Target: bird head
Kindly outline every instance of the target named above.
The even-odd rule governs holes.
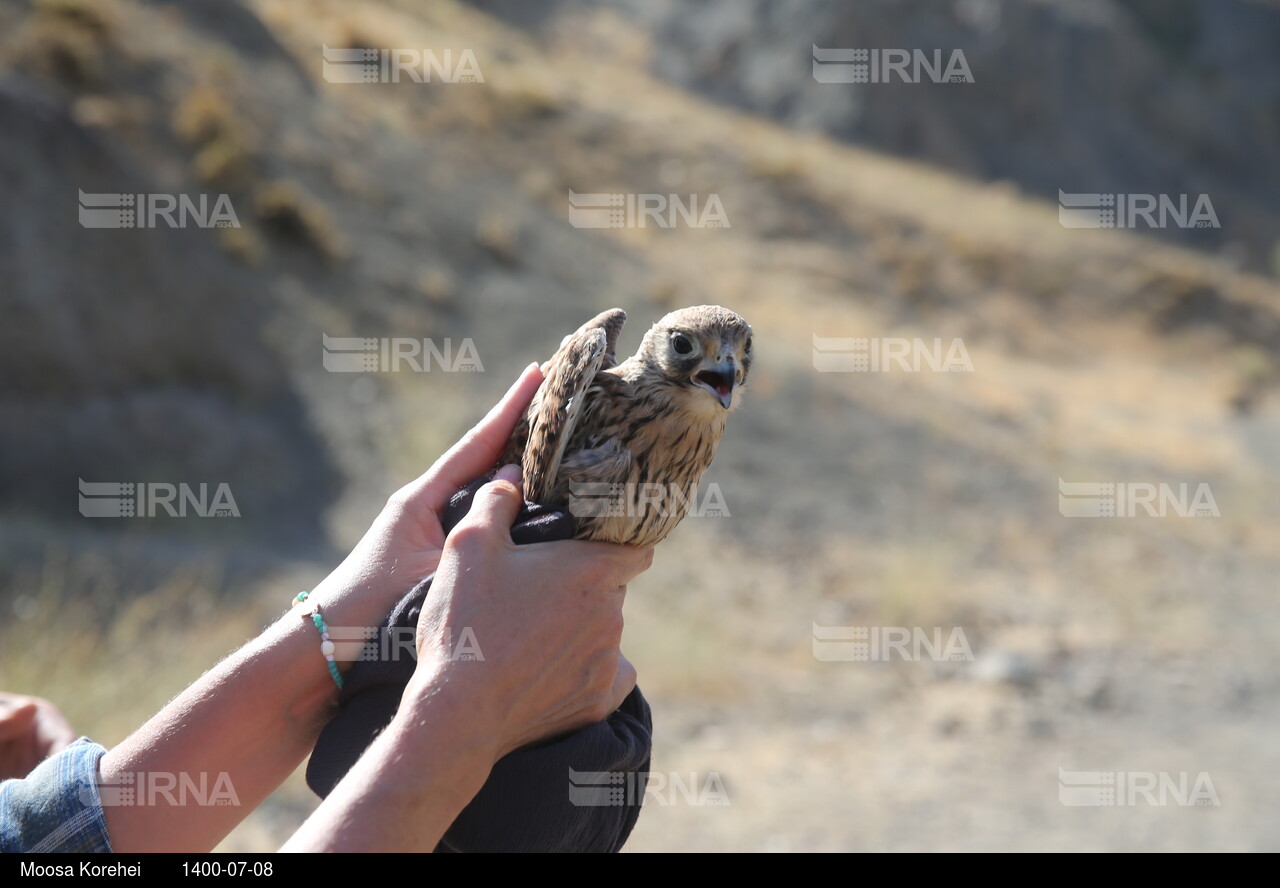
[[[741,316],[723,307],[705,305],[681,309],[666,315],[646,333],[640,350],[646,362],[660,373],[670,385],[687,388],[690,394],[707,400],[694,402],[728,412],[737,406],[737,394],[746,381],[752,363],[752,328]]]

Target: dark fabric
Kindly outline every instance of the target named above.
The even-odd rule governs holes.
[[[449,828],[436,851],[445,852],[526,852],[549,851],[612,852],[620,850],[638,819],[652,743],[652,721],[649,707],[638,687],[607,720],[562,737],[513,752],[497,762],[483,788]],[[307,767],[307,783],[319,796],[327,796],[396,712],[403,691],[417,665],[409,645],[433,577],[425,578],[396,605],[381,632],[378,650],[401,654],[356,662],[345,676],[337,714],[321,732]],[[572,538],[575,528],[568,512],[526,502],[511,530],[513,542],[520,545]],[[441,520],[447,533],[468,513],[474,494],[489,479],[479,479],[452,497]],[[608,794],[599,783],[609,781],[639,790]],[[570,781],[570,771],[588,773]],[[575,794],[575,783],[589,787]]]

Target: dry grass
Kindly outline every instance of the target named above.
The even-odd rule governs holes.
[[[36,694],[56,701],[80,732],[110,747],[121,740],[207,669],[258,631],[253,607],[228,607],[220,598],[220,573],[217,565],[192,563],[179,568],[152,588],[138,588],[108,550],[73,553],[51,544],[38,571],[17,578],[10,588],[14,617],[0,625],[0,670],[6,690]]]
[[[175,134],[197,150],[191,164],[197,181],[224,188],[244,188],[254,179],[256,168],[255,147],[257,140],[252,128],[243,117],[234,110],[232,100],[220,90],[210,85],[200,85],[189,90],[178,103],[173,111],[172,124]]]
[[[35,4],[32,15],[16,36],[11,51],[17,64],[38,76],[46,77],[74,90],[95,90],[104,86],[106,58],[116,39],[115,5],[110,2],[97,3],[90,0],[41,0]]]
[[[310,251],[318,258],[332,262],[346,258],[347,248],[332,216],[325,206],[307,193],[296,182],[276,181],[257,186],[254,196],[254,210],[265,231],[284,242]]]

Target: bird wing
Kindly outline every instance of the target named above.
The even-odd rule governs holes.
[[[605,331],[605,354],[601,369],[609,369],[617,365],[616,351],[617,341],[627,317],[625,311],[619,308],[604,311],[582,328],[597,328]]]
[[[565,339],[547,366],[544,381],[530,407],[528,417],[528,434],[522,458],[525,498],[533,502],[548,503],[553,495],[561,463],[586,399],[587,392],[601,369],[616,365],[616,342],[626,318],[624,310],[615,308],[600,314]]]

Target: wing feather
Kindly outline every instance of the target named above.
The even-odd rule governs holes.
[[[533,502],[548,503],[554,494],[556,477],[592,384],[599,370],[616,364],[616,342],[626,318],[625,311],[612,309],[599,315],[565,339],[547,366],[544,381],[530,407],[528,417],[528,435],[522,458],[525,498]]]

